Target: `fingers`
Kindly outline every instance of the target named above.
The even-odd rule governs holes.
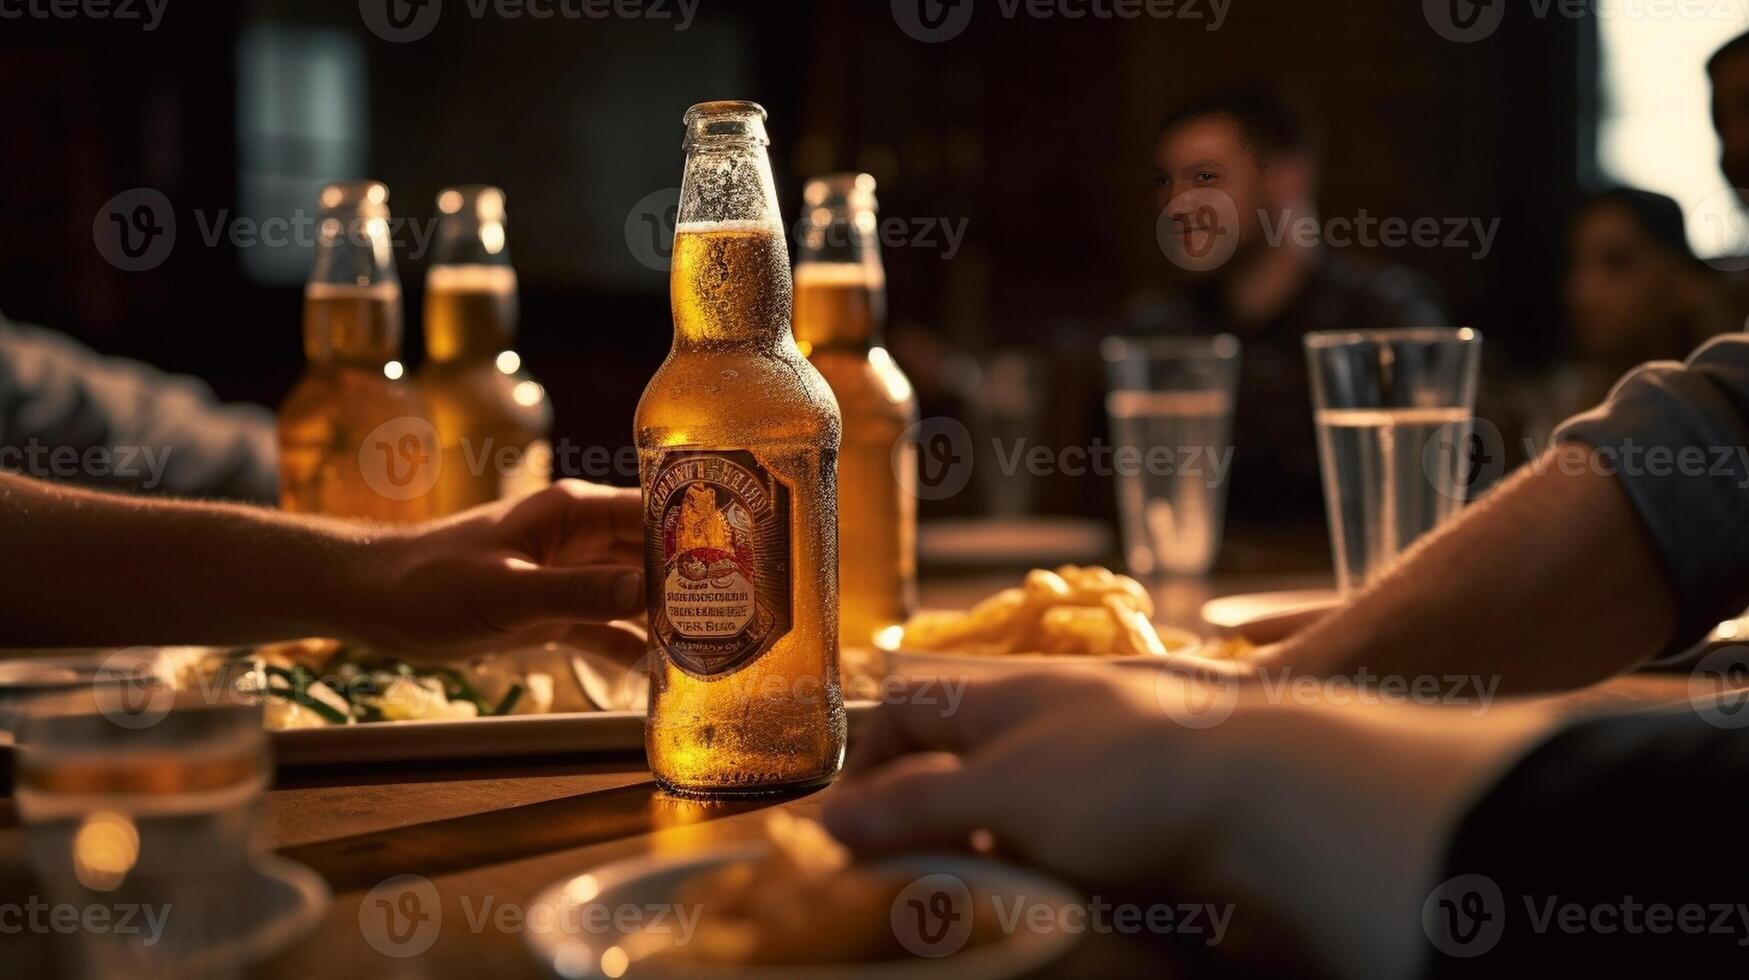
[[[1021,723],[1046,704],[1062,702],[1082,681],[1078,678],[1029,673],[987,682],[967,683],[964,678],[944,677],[908,678],[896,687],[883,690],[882,703],[870,717],[868,725],[855,742],[846,766],[846,772],[864,771],[890,759],[911,752],[942,752],[961,753],[1016,723]]]
[[[567,478],[555,484],[555,489],[571,498],[574,520],[602,528],[610,544],[629,545],[641,552],[643,544],[643,518],[641,493],[638,488],[616,488]]]
[[[917,849],[963,849],[974,830],[994,827],[1006,809],[999,787],[989,785],[952,755],[934,753],[906,756],[861,781],[839,785],[824,799],[823,820],[833,835],[859,853],[874,854]]]
[[[513,620],[509,625],[514,629],[524,629],[550,623],[602,623],[631,616],[644,610],[644,577],[642,572],[629,566],[598,565],[570,568],[549,568],[512,561],[504,586],[503,600]]]
[[[509,513],[506,526],[514,546],[532,558],[549,565],[583,565],[607,561],[626,564],[641,564],[643,554],[642,499],[636,488],[615,488],[567,478],[520,502]]]

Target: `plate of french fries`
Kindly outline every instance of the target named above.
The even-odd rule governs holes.
[[[1102,567],[1066,565],[1053,569],[1036,568],[1027,573],[1019,586],[1005,588],[965,610],[924,610],[907,620],[896,649],[890,653],[894,670],[949,666],[1016,664],[1020,663],[1156,661],[1197,651],[1202,643],[1196,634],[1154,622],[1155,607],[1147,589],[1137,580]]]
[[[1074,890],[1038,872],[967,854],[904,855],[867,863],[858,861],[817,822],[776,810],[766,820],[763,839],[701,851],[628,859],[555,883],[534,900],[534,907],[551,908],[554,927],[526,930],[527,944],[553,975],[570,980],[604,978],[760,978],[764,980],[991,980],[1032,974],[1069,950],[1079,935],[1063,926],[1062,911],[1082,902]],[[1025,906],[1031,913],[1028,928],[1015,928],[1002,914]],[[600,916],[601,910],[663,910],[662,915]]]

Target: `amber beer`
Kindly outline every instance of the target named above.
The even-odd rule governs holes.
[[[644,499],[652,678],[646,742],[650,766],[663,786],[683,794],[747,794],[818,785],[831,779],[842,762],[845,722],[837,670],[838,631],[836,461],[840,436],[839,411],[828,386],[797,348],[790,327],[792,279],[766,149],[763,108],[748,102],[713,102],[692,107],[685,115],[687,157],[672,257],[671,294],[674,330],[672,349],[643,394],[634,421]]]
[[[496,500],[525,496],[550,483],[552,411],[544,388],[526,373],[514,348],[518,316],[517,277],[507,249],[505,195],[497,187],[470,185],[444,189],[437,197],[440,216],[433,263],[427,274],[425,297],[425,334],[428,358],[418,375],[418,387],[429,408],[439,447],[440,465],[432,494],[435,513],[445,515]]]
[[[885,316],[885,277],[875,233],[877,209],[874,178],[867,174],[834,174],[809,181],[804,190],[805,213],[794,275],[795,300],[794,329],[800,347],[834,390],[843,418],[843,438],[839,466],[841,635],[848,659],[853,648],[886,645],[915,606],[916,447],[905,441],[906,430],[918,420],[918,407],[911,385],[881,342]]]
[[[279,412],[281,506],[292,511],[388,521],[416,521],[431,515],[429,491],[435,471],[435,443],[422,401],[410,385],[401,380],[402,296],[388,229],[387,188],[377,181],[331,184],[320,193],[321,214],[315,262],[305,292],[303,330],[307,369]]]

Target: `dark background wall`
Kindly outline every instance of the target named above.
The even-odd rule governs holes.
[[[646,196],[678,183],[680,111],[702,98],[753,97],[769,108],[780,197],[791,216],[808,173],[855,167],[875,172],[887,216],[968,222],[959,254],[944,261],[940,238],[887,250],[893,318],[914,332],[973,353],[1018,346],[1086,350],[1167,268],[1155,241],[1150,156],[1155,122],[1172,102],[1222,84],[1264,78],[1299,89],[1323,116],[1330,146],[1324,214],[1500,219],[1499,240],[1484,261],[1461,249],[1399,249],[1372,257],[1422,270],[1444,289],[1457,320],[1483,328],[1496,352],[1531,361],[1558,351],[1557,285],[1562,221],[1588,160],[1594,81],[1587,67],[1590,26],[1585,19],[1510,17],[1491,38],[1463,45],[1437,35],[1416,3],[1233,0],[1219,31],[1206,18],[1132,21],[1005,18],[996,0],[983,0],[956,39],[923,44],[902,33],[887,2],[705,0],[685,32],[672,21],[471,18],[465,0],[450,0],[427,37],[395,44],[368,31],[355,1],[172,3],[155,31],[121,21],[0,21],[0,306],[11,318],[56,326],[100,348],[206,376],[224,397],[277,403],[299,372],[297,255],[253,256],[225,240],[208,247],[200,227],[217,217],[309,204],[300,182],[367,175],[387,182],[395,214],[429,221],[439,187],[464,180],[499,183],[509,192],[511,251],[523,275],[523,356],[554,397],[560,434],[585,444],[624,445],[636,396],[669,342],[664,273],[638,263],[625,232]],[[173,203],[179,234],[167,260],[146,272],[121,272],[94,248],[93,221],[112,194],[156,187]],[[269,50],[353,64],[358,88],[294,98],[260,45],[266,30]],[[423,257],[403,251],[411,359],[417,360]],[[261,132],[262,99],[277,106],[290,131]],[[267,281],[251,263],[293,268],[293,281]]]

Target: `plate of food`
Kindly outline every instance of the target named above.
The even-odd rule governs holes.
[[[1197,634],[1154,622],[1154,604],[1146,588],[1134,579],[1102,567],[1065,565],[1055,569],[1032,569],[1018,586],[1003,589],[965,610],[924,610],[909,618],[888,661],[893,673],[937,673],[944,669],[969,669],[1046,664],[1158,663],[1170,657],[1196,653],[1202,645]]]
[[[334,640],[314,639],[180,656],[174,678],[178,688],[211,693],[237,691],[259,696],[276,759],[282,765],[367,763],[583,752],[632,751],[642,748],[645,684],[642,673],[622,666],[604,653],[555,644],[496,652],[458,661],[419,661],[386,654]]]
[[[1063,911],[1081,902],[1075,891],[1043,874],[968,855],[914,855],[860,865],[817,823],[777,810],[767,819],[767,841],[708,851],[625,860],[555,883],[533,900],[547,927],[524,930],[530,948],[553,975],[570,980],[590,978],[755,977],[790,980],[822,978],[944,978],[986,980],[1024,975],[1052,962],[1071,947],[1078,936],[1063,927]]]
[[[172,678],[176,687],[214,697],[237,693],[260,698],[276,762],[286,766],[376,763],[643,751],[648,679],[641,667],[625,663],[643,653],[644,638],[627,629],[625,638],[603,639],[600,649],[554,644],[500,651],[455,661],[417,661],[331,640],[307,640],[236,649],[178,648],[173,658],[152,660],[155,679]],[[873,701],[846,701],[847,716],[854,732]]]

